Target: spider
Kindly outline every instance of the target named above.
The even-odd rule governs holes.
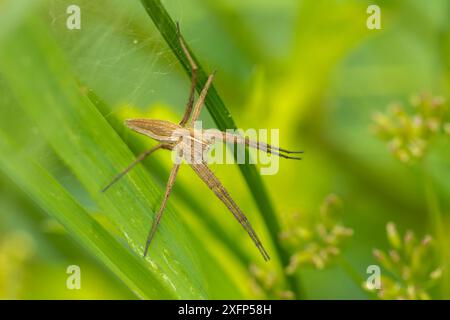
[[[207,130],[195,129],[194,124],[198,119],[208,91],[215,76],[215,72],[209,75],[205,84],[200,93],[198,100],[194,103],[198,67],[189,52],[180,31],[179,25],[177,22],[177,34],[180,45],[189,63],[191,70],[191,83],[189,97],[183,117],[178,124],[166,120],[144,119],[133,119],[125,120],[125,125],[136,132],[157,140],[159,144],[152,148],[141,153],[132,163],[116,176],[112,180],[102,191],[103,193],[141,161],[154,152],[160,149],[164,149],[177,152],[178,159],[183,159],[191,166],[194,171],[225,205],[247,232],[266,262],[270,259],[269,255],[259,239],[249,221],[221,183],[208,166],[205,152],[215,141],[219,141],[240,144],[250,147],[259,149],[271,154],[290,159],[302,159],[289,154],[303,153],[300,151],[291,151],[279,148],[235,134],[212,129]],[[167,184],[162,203],[154,219],[150,230],[148,234],[143,255],[145,257],[160,221],[173,187],[180,165],[181,161],[174,161]]]

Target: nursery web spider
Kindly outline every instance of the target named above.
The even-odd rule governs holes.
[[[194,171],[225,205],[247,232],[262,255],[267,262],[270,258],[247,218],[231,197],[219,180],[207,166],[206,151],[216,140],[224,142],[239,144],[262,150],[268,153],[290,159],[300,159],[289,154],[303,153],[300,151],[290,151],[252,140],[237,134],[228,133],[217,130],[200,131],[201,140],[195,138],[197,133],[194,124],[198,118],[206,96],[216,73],[210,74],[195,104],[194,100],[198,67],[192,58],[180,33],[179,25],[177,23],[177,32],[180,45],[191,67],[191,83],[189,97],[183,117],[179,124],[173,123],[165,120],[143,119],[130,119],[125,121],[126,126],[137,132],[157,140],[159,144],[139,155],[131,164],[115,177],[101,192],[104,192],[141,161],[154,152],[160,149],[173,150],[191,166]],[[147,255],[148,249],[160,221],[176,178],[180,165],[179,161],[172,167],[162,202],[148,235],[143,255]]]

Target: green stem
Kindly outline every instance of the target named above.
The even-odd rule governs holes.
[[[240,164],[239,168],[261,213],[262,217],[269,232],[281,261],[283,267],[288,265],[290,254],[283,248],[278,240],[278,236],[280,232],[280,226],[276,216],[276,213],[270,200],[267,191],[255,166],[250,164]],[[162,4],[160,0],[141,0],[142,3],[148,14],[163,37],[180,62],[189,77],[190,77],[190,70],[189,63],[180,46],[177,35],[175,24]],[[232,129],[236,129],[237,127],[229,111],[218,94],[213,85],[208,92],[205,102],[207,109],[217,126],[221,130]],[[294,276],[286,275],[288,288],[293,291],[298,299],[303,294],[300,289],[299,280]],[[207,78],[207,75],[190,49],[188,47],[192,57],[199,68],[198,73],[197,91],[200,92]]]
[[[447,299],[449,298],[449,275],[447,270],[448,262],[448,255],[445,248],[446,246],[446,237],[444,228],[444,224],[437,194],[434,188],[432,179],[427,170],[425,165],[423,165],[422,170],[423,174],[424,192],[428,210],[430,225],[437,244],[436,248],[436,252],[439,258],[439,264],[444,267],[443,270],[443,279],[441,288],[442,298]]]

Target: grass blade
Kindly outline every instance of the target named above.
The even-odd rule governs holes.
[[[162,193],[142,168],[137,168],[104,195],[100,191],[110,178],[133,160],[134,156],[108,123],[86,97],[80,93],[78,85],[68,70],[68,65],[58,47],[42,22],[34,17],[30,17],[7,38],[1,43],[0,58],[1,71],[9,86],[33,124],[37,124],[40,134],[39,139],[45,140],[73,173],[109,220],[121,233],[121,241],[128,244],[137,257],[141,257],[145,240],[154,212],[158,209]],[[127,275],[136,279],[140,277],[157,278],[170,288],[171,296],[196,299],[207,297],[205,282],[194,254],[195,248],[190,233],[179,223],[169,205],[164,217],[164,222],[160,227],[149,257],[145,260],[147,267],[144,274],[140,274],[143,270],[135,270],[136,275]],[[70,211],[58,206],[54,211],[62,219],[73,219]],[[170,296],[162,293],[164,297]]]
[[[171,288],[157,277],[149,272],[142,259],[133,254],[126,249],[115,239],[75,201],[61,185],[43,168],[30,158],[18,155],[20,153],[19,148],[13,148],[2,133],[0,134],[0,168],[49,214],[55,218],[83,245],[87,248],[124,281],[126,285],[142,298],[151,298],[168,299],[177,297]]]

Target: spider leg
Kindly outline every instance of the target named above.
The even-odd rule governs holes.
[[[242,225],[249,235],[260,252],[265,261],[271,260],[267,252],[255,232],[250,223],[246,217],[241,210],[233,200],[227,191],[223,186],[218,179],[208,167],[206,163],[192,163],[191,166],[196,173],[208,186],[225,205],[232,213],[237,220]]]
[[[194,107],[193,114],[192,112],[191,126],[193,126],[195,121],[197,121],[198,118],[200,114],[201,109],[203,105],[208,91],[210,87],[215,76],[215,70],[213,73],[209,75],[207,80]]]
[[[226,141],[230,143],[240,144],[244,144],[249,147],[255,148],[263,151],[269,154],[273,154],[284,158],[298,160],[302,159],[299,157],[289,155],[291,154],[299,154],[304,152],[302,151],[291,151],[273,146],[269,144],[249,139],[248,137],[244,137],[238,134],[225,133],[221,132],[222,137],[221,138]]]
[[[153,221],[153,223],[148,235],[143,255],[145,257],[147,254],[149,246],[151,242],[156,231],[158,225],[159,225],[161,218],[166,206],[167,202],[168,199],[172,190],[175,180],[177,174],[180,166],[180,164],[175,164],[172,169],[170,174],[166,188],[166,189],[163,200],[159,210]]]
[[[109,184],[104,187],[101,191],[104,192],[106,191],[116,182],[127,173],[136,165],[143,160],[152,153],[157,150],[161,148],[166,148],[168,147],[162,144],[160,144],[150,149],[145,151],[138,156],[130,165],[121,172],[115,176]]]
[[[194,101],[195,91],[197,80],[198,68],[195,62],[190,54],[188,49],[182,36],[180,30],[179,24],[177,21],[177,32],[180,44],[181,47],[190,65],[191,69],[191,83],[188,102],[187,101],[185,112],[182,119],[179,124],[183,126],[188,122],[192,109]]]

